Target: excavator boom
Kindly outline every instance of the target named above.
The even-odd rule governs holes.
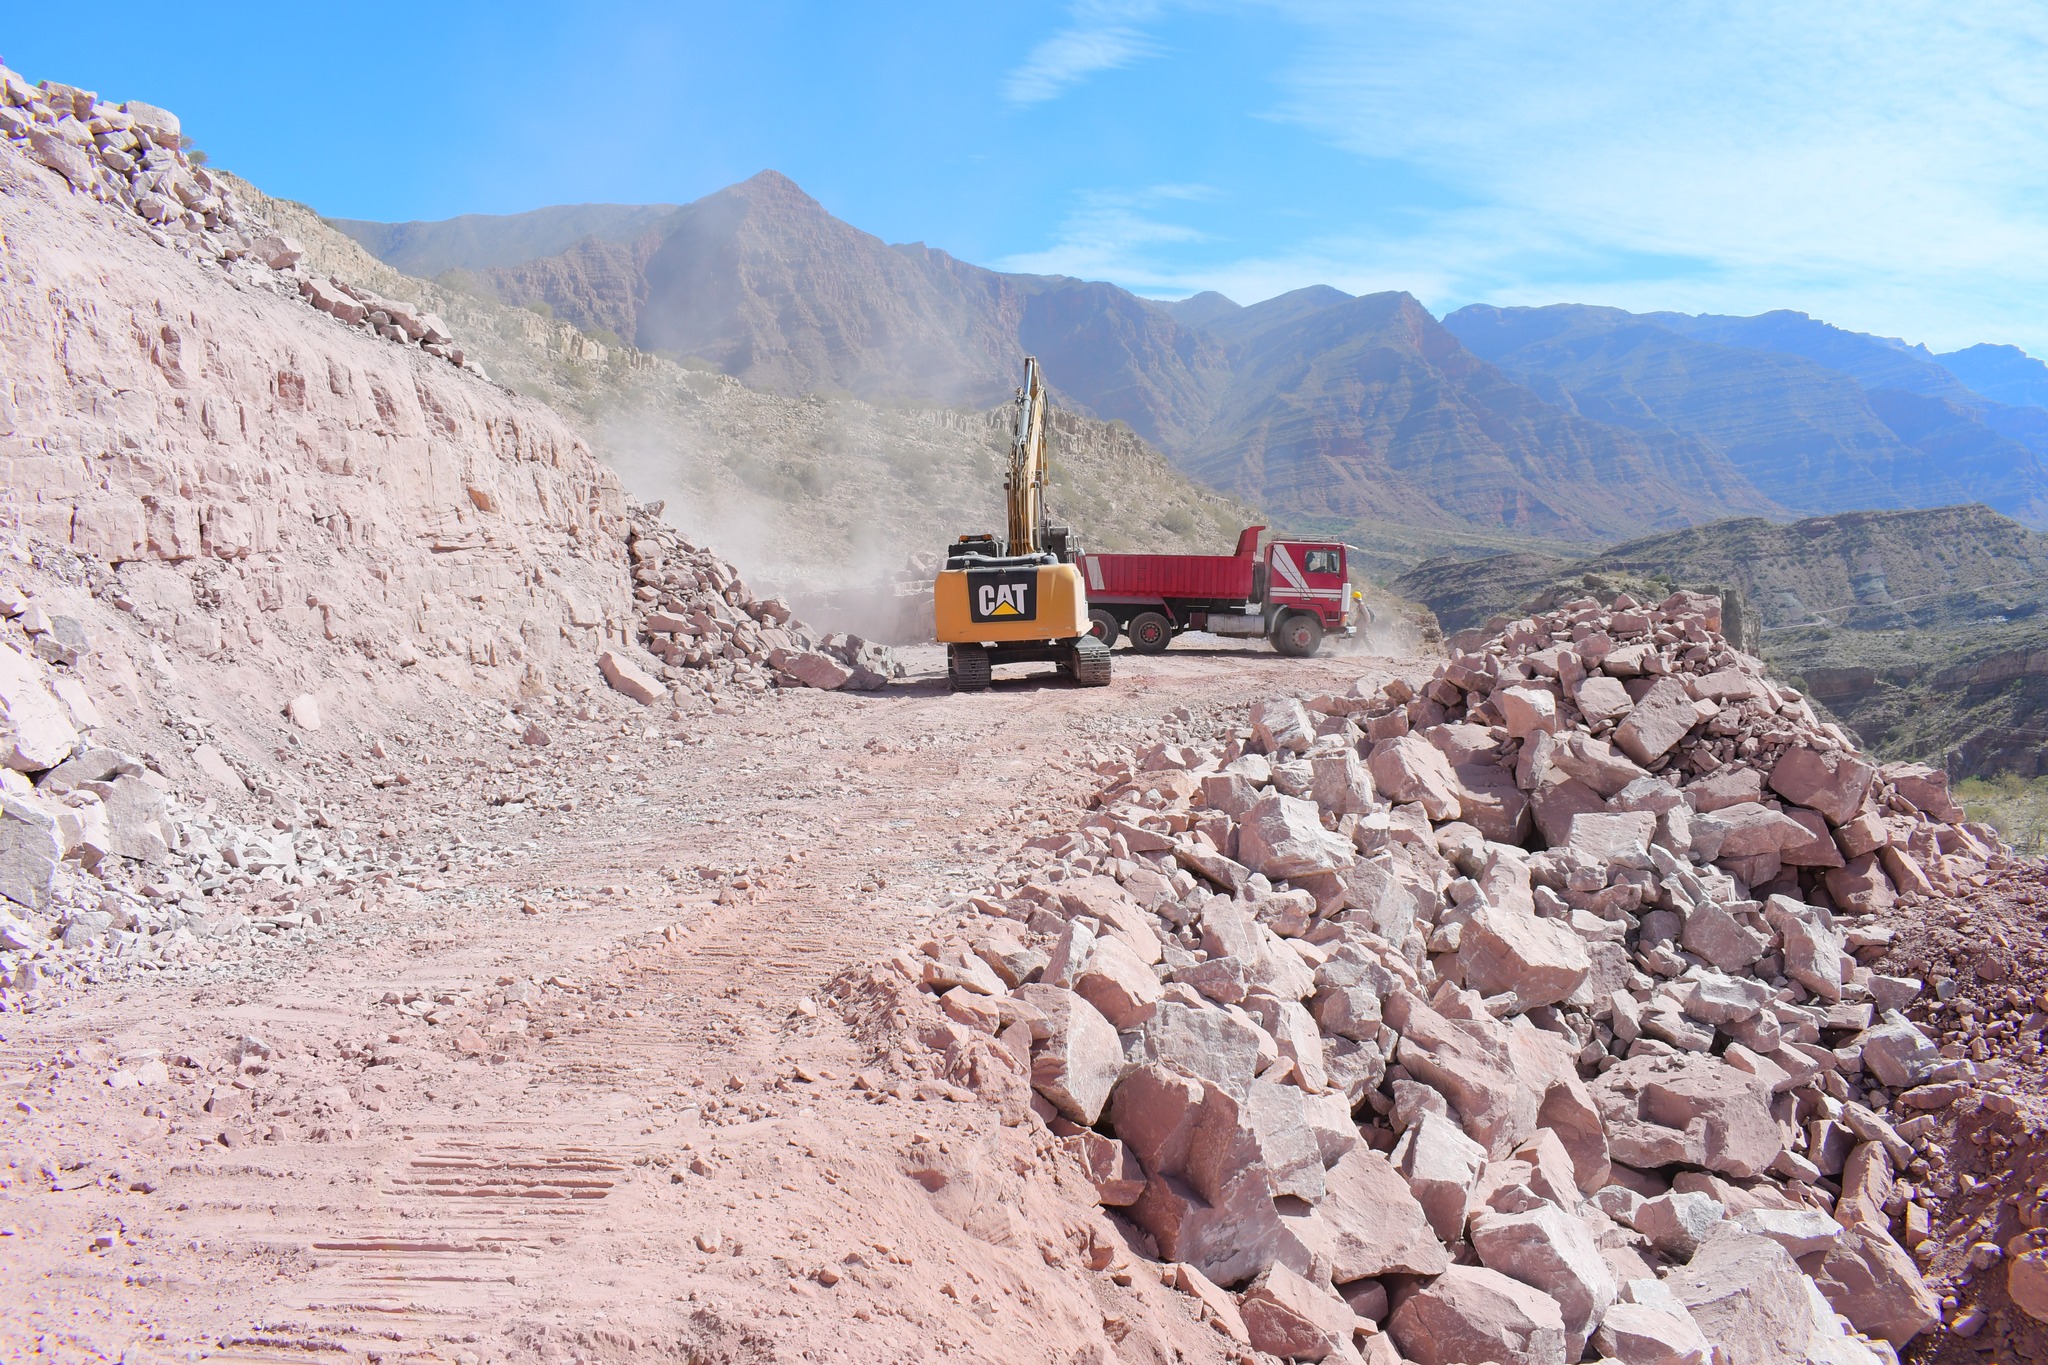
[[[1046,438],[1046,399],[1036,357],[1026,357],[1024,386],[1018,390],[1010,465],[1006,481],[1008,524],[1008,552],[1012,555],[1035,554],[1044,550],[1045,486],[1047,479]]]

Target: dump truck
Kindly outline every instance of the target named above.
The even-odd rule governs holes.
[[[1080,548],[1070,528],[1050,523],[1045,496],[1049,473],[1047,396],[1035,357],[1025,357],[1024,385],[1018,389],[1006,483],[1007,534],[966,534],[949,545],[934,587],[935,638],[947,646],[949,685],[954,692],[988,689],[995,666],[1031,662],[1053,662],[1059,673],[1081,686],[1106,686],[1111,680],[1111,649],[1092,630],[1089,601],[1078,563]]]
[[[1085,554],[1078,557],[1088,596],[1091,629],[1106,647],[1125,637],[1136,652],[1151,653],[1165,649],[1176,635],[1194,630],[1225,637],[1268,638],[1279,653],[1300,657],[1314,656],[1328,635],[1352,636],[1366,619],[1362,593],[1349,582],[1347,544],[1335,541],[1273,539],[1262,558],[1257,551],[1264,526],[1252,526],[1241,532],[1233,555]]]

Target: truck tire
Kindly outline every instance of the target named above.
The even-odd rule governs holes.
[[[1120,637],[1121,629],[1120,623],[1115,615],[1106,609],[1094,608],[1089,613],[1093,637],[1100,641],[1106,649],[1114,647]]]
[[[1150,654],[1165,651],[1173,636],[1172,624],[1166,616],[1157,612],[1143,612],[1132,618],[1127,628],[1127,633],[1132,647],[1136,652]]]
[[[1112,657],[1108,647],[1099,639],[1091,635],[1082,637],[1076,641],[1070,667],[1070,675],[1076,684],[1083,687],[1106,686],[1111,682]]]
[[[978,645],[949,645],[948,650],[948,678],[950,690],[954,692],[986,690],[990,686],[992,676],[990,660],[986,649]]]
[[[1323,630],[1320,622],[1315,616],[1305,613],[1295,613],[1283,618],[1275,627],[1271,639],[1277,652],[1292,657],[1313,657],[1318,651],[1323,638]]]

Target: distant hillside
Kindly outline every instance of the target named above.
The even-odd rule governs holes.
[[[1720,454],[1771,502],[1799,513],[1828,513],[1863,508],[1914,508],[1976,500],[2032,525],[2048,525],[2048,470],[2027,443],[2023,413],[2007,434],[1986,423],[1991,407],[1924,351],[1835,329],[1797,314],[1768,314],[1752,319],[1647,315],[1576,305],[1502,309],[1474,304],[1447,317],[1445,325],[1467,346],[1556,405],[1639,431],[1689,438]]]
[[[667,500],[669,518],[694,536],[747,562],[751,579],[790,591],[863,582],[894,572],[914,553],[934,551],[959,532],[993,527],[1001,521],[1000,457],[1007,449],[1003,412],[912,403],[876,405],[847,396],[796,398],[749,388],[733,378],[597,339],[564,321],[395,271],[301,205],[267,198],[251,187],[237,190],[307,246],[309,266],[441,312],[462,344],[500,381],[546,401],[575,425],[638,497]],[[1226,553],[1242,526],[1264,520],[1255,508],[1194,483],[1127,428],[1061,411],[1054,416],[1052,508],[1096,548]]]
[[[550,207],[514,215],[469,215],[433,222],[384,223],[329,218],[329,225],[352,237],[373,255],[405,274],[430,278],[452,270],[476,271],[515,264],[564,251],[585,238],[624,243],[639,237],[676,211],[674,205],[611,205],[589,204]]]
[[[1803,685],[1872,744],[1888,754],[1948,761],[1957,773],[2048,771],[2048,538],[1978,505],[1922,511],[1854,513],[1776,525],[1755,518],[1722,522],[1632,542],[1580,559],[1527,554],[1422,564],[1391,584],[1393,592],[1430,606],[1447,632],[1468,629],[1533,600],[1558,600],[1593,588],[1661,591],[1678,584],[1724,588],[1750,621],[1764,658]]]

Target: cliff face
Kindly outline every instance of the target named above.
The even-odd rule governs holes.
[[[297,669],[310,642],[386,666],[424,665],[470,687],[511,690],[527,672],[600,647],[629,627],[623,500],[616,478],[552,412],[433,357],[317,311],[301,299],[296,267],[280,272],[247,255],[226,262],[154,231],[125,205],[80,193],[13,143],[0,143],[0,348],[10,359],[0,390],[0,526],[112,567],[136,621],[211,656]]]

